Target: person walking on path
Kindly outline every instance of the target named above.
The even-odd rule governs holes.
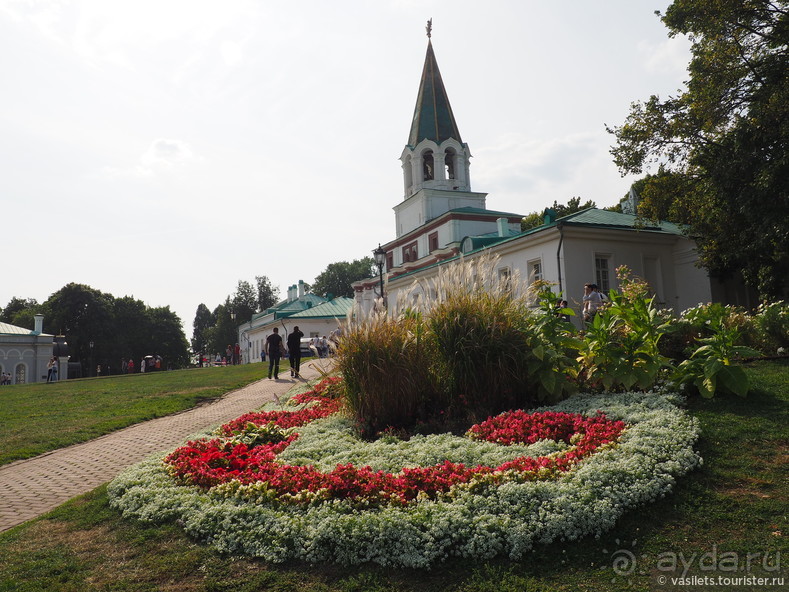
[[[266,338],[265,352],[269,359],[268,379],[272,379],[272,371],[273,369],[274,379],[278,379],[279,369],[279,364],[284,347],[282,338],[279,334],[278,327],[273,327],[273,333]]]
[[[301,357],[301,351],[300,346],[303,335],[298,326],[294,326],[293,331],[287,336],[287,347],[289,355],[291,370],[291,377],[299,378],[299,373]]]

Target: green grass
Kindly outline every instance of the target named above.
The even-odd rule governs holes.
[[[683,566],[673,573],[665,571],[671,553],[688,561],[695,557],[690,575],[734,577],[747,575],[784,576],[784,586],[789,582],[786,510],[789,477],[787,473],[787,429],[789,393],[789,366],[786,361],[753,363],[747,370],[755,386],[747,398],[691,399],[689,409],[702,425],[702,437],[698,446],[704,458],[704,466],[678,482],[672,495],[623,518],[614,530],[600,538],[542,546],[519,562],[452,560],[429,571],[384,569],[371,566],[343,568],[332,565],[274,565],[248,559],[223,556],[187,538],[176,525],[148,526],[125,520],[109,508],[104,486],[68,503],[48,515],[0,535],[0,591],[105,591],[238,592],[261,590],[311,592],[491,592],[715,590],[779,590],[780,586],[756,587],[727,587],[659,586],[657,576],[679,577]],[[760,553],[749,572],[699,571],[699,556],[712,553],[734,552],[742,562],[748,553]],[[614,574],[612,561],[617,551],[629,551],[638,559],[634,571],[626,576]],[[765,552],[775,559],[778,550],[783,554],[780,572],[764,571],[759,565]]]
[[[128,375],[0,387],[0,465],[92,439],[142,421],[175,413],[214,399],[263,377],[268,365],[250,364],[244,365]]]

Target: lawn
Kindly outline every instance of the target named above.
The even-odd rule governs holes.
[[[688,409],[701,422],[702,436],[698,444],[705,465],[678,482],[672,495],[623,518],[614,530],[600,538],[544,546],[515,564],[505,559],[482,562],[451,560],[429,571],[384,569],[376,567],[343,568],[332,565],[273,564],[222,555],[185,537],[177,525],[146,526],[122,519],[108,504],[104,486],[68,503],[48,515],[0,535],[0,590],[49,591],[91,590],[130,591],[239,591],[266,590],[311,592],[400,591],[504,592],[583,591],[710,590],[713,586],[672,585],[671,578],[686,576],[725,578],[783,577],[783,587],[777,584],[737,586],[727,579],[714,590],[783,590],[787,582],[786,508],[787,492],[787,403],[789,399],[789,366],[786,361],[752,363],[747,371],[755,386],[747,398],[690,399]]]
[[[218,398],[229,391],[237,389],[263,377],[266,368],[259,364],[244,365],[137,374],[0,387],[0,465],[92,439],[139,422],[175,413]]]

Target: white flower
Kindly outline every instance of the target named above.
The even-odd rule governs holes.
[[[363,511],[342,500],[321,501],[318,493],[302,506],[267,503],[264,483],[247,486],[223,485],[213,493],[175,484],[157,455],[125,471],[107,486],[111,504],[126,516],[149,522],[177,520],[189,534],[209,542],[222,552],[260,557],[275,563],[294,559],[352,565],[369,562],[387,566],[424,568],[452,556],[481,560],[504,554],[516,561],[536,545],[600,535],[611,529],[624,513],[667,495],[677,479],[702,463],[693,446],[699,433],[698,423],[673,403],[681,398],[672,392],[578,395],[546,410],[591,414],[601,410],[610,418],[624,420],[629,426],[616,446],[605,448],[579,464],[576,469],[550,481],[506,482],[498,487],[458,487],[437,501],[421,498],[405,506],[384,506]],[[393,471],[407,464],[434,464],[435,459],[454,458],[461,462],[493,464],[523,454],[548,454],[562,448],[554,442],[540,442],[528,447],[503,447],[444,434],[411,438],[412,442],[363,443],[354,438],[347,421],[336,415],[300,428],[301,437],[280,457],[312,464],[351,462]],[[237,494],[245,489],[247,498]]]

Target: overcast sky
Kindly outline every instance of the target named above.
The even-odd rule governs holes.
[[[190,338],[197,305],[213,308],[234,292],[239,280],[267,274],[284,298],[288,286],[302,280],[309,283],[332,262],[358,259],[395,237],[393,207],[403,199],[402,170],[398,159],[407,140],[426,48],[425,22],[433,18],[433,47],[459,128],[472,153],[471,190],[488,193],[487,208],[526,214],[577,195],[602,207],[613,205],[625,194],[634,178],[621,178],[608,152],[613,141],[604,126],[622,124],[633,101],[675,93],[687,78],[689,42],[671,38],[655,13],[670,2],[658,0],[479,1],[475,0],[273,1],[123,0],[64,1],[0,0],[0,262],[0,307],[14,296],[42,301],[71,281],[120,297],[130,295],[153,307],[169,305],[180,317]]]

